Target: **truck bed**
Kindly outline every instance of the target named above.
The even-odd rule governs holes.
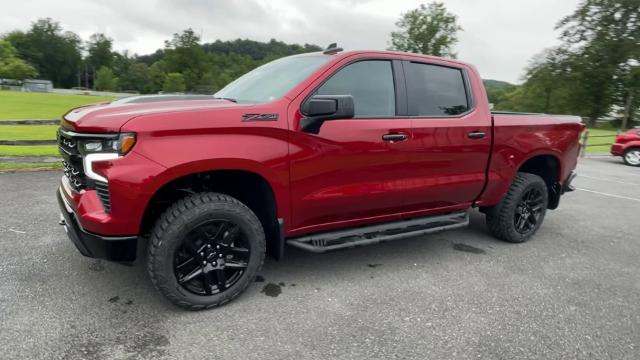
[[[488,177],[487,186],[480,199],[476,204],[481,206],[495,204],[509,187],[516,172],[526,160],[538,156],[545,157],[556,164],[557,170],[557,177],[561,185],[567,180],[576,165],[579,151],[579,138],[584,127],[579,116],[554,115],[495,111],[491,112],[493,125],[493,143],[492,154],[487,173]]]

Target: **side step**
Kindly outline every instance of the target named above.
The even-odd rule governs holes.
[[[288,245],[296,247],[313,252],[320,253],[335,250],[406,238],[464,227],[468,225],[469,221],[469,216],[467,211],[399,221],[350,229],[319,233],[286,240]]]

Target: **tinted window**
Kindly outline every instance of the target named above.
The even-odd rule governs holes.
[[[354,99],[355,111],[355,117],[390,117],[395,116],[395,93],[393,79],[391,61],[360,61],[347,66],[335,74],[318,89],[316,93],[322,95],[352,95]]]
[[[408,89],[409,111],[409,115],[430,116],[445,116],[461,114],[469,110],[469,105],[465,88],[463,75],[461,70],[440,66],[415,63],[405,64],[407,73],[407,85]]]

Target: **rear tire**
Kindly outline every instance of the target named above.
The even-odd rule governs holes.
[[[263,263],[265,255],[265,236],[260,221],[250,209],[236,199],[226,195],[217,193],[196,193],[176,202],[163,213],[154,226],[148,251],[147,266],[153,284],[171,303],[190,310],[198,310],[220,306],[234,299],[246,289],[254,280]]]
[[[521,243],[526,241],[537,232],[543,221],[548,204],[548,193],[546,184],[542,178],[536,175],[527,173],[518,173],[511,186],[501,201],[496,205],[485,210],[487,227],[494,236],[505,241],[515,243]]]
[[[625,151],[623,155],[623,160],[626,165],[637,167],[640,166],[640,148],[630,148]]]

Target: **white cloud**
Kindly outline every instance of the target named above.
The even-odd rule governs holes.
[[[161,47],[172,34],[189,27],[202,34],[205,42],[221,39],[225,40],[244,38],[266,41],[272,38],[292,43],[312,43],[322,46],[335,42],[346,49],[386,49],[390,35],[400,14],[418,6],[421,1],[411,0],[327,0],[323,1],[301,0],[250,0],[236,1],[202,0],[181,1],[171,0],[87,0],[81,1],[37,0],[23,1],[5,0],[0,15],[0,33],[18,29],[27,29],[31,22],[42,17],[50,17],[60,22],[66,30],[74,31],[86,40],[94,32],[103,32],[115,39],[115,48],[141,54],[150,53]],[[483,77],[517,82],[531,57],[545,48],[558,45],[557,32],[553,29],[558,20],[575,9],[579,0],[539,0],[535,1],[493,0],[478,1],[468,0],[449,0],[444,3],[448,9],[459,16],[459,24],[464,28],[457,46],[458,58],[476,64]]]

